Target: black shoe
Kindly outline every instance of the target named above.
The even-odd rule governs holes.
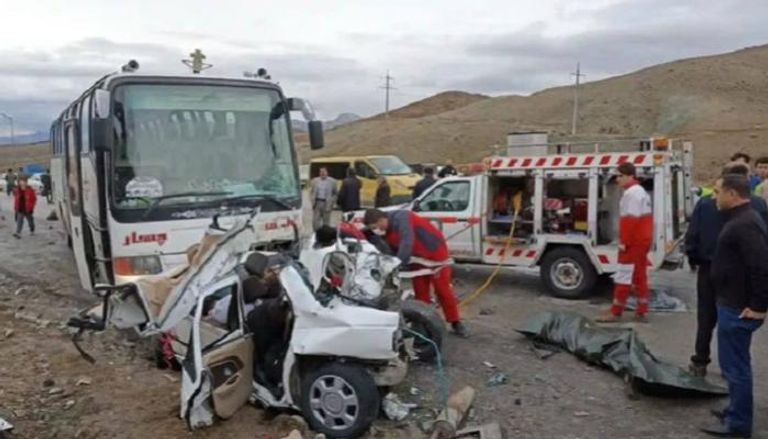
[[[20,234],[16,233],[14,233],[13,236],[17,239],[21,239],[21,238]]]
[[[470,334],[468,328],[460,321],[458,321],[451,324],[453,332],[458,336],[464,338],[468,338]]]
[[[711,415],[716,418],[722,423],[725,421],[726,415],[726,410],[724,409],[711,409],[710,412]]]
[[[708,435],[716,437],[731,438],[751,438],[751,433],[743,432],[737,432],[729,430],[726,426],[722,425],[718,425],[711,427],[701,428],[701,431]]]
[[[689,366],[689,370],[690,374],[696,377],[705,377],[707,374],[707,365],[698,364],[692,362]]]

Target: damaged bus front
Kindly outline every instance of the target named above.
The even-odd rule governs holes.
[[[224,227],[259,207],[262,213],[256,226],[264,230],[262,248],[278,248],[293,241],[292,225],[301,223],[301,195],[296,152],[293,141],[290,111],[301,111],[309,121],[311,148],[322,148],[322,125],[316,121],[308,103],[300,99],[285,99],[280,87],[263,75],[255,79],[213,77],[199,74],[159,75],[138,73],[138,63],[133,62],[99,80],[68,107],[54,123],[51,130],[53,149],[52,169],[55,203],[74,253],[81,282],[86,291],[97,285],[118,285],[146,275],[153,275],[183,263],[188,248],[199,240],[214,215],[221,215]]]

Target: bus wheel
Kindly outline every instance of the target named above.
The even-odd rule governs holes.
[[[572,247],[557,247],[547,252],[542,259],[540,275],[547,289],[556,297],[568,299],[577,299],[584,298],[591,294],[597,281],[597,273],[591,261],[582,250]]]

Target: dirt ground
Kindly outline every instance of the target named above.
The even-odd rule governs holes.
[[[44,221],[45,211],[38,212],[38,234],[18,240],[11,236],[7,197],[0,195],[0,204],[7,219],[0,221],[0,416],[9,418],[16,426],[14,438],[206,438],[246,439],[278,437],[283,427],[272,419],[276,415],[252,406],[244,407],[231,419],[190,434],[179,417],[179,373],[155,368],[143,344],[113,330],[87,337],[82,346],[97,359],[95,365],[85,361],[74,348],[63,322],[79,308],[91,303],[91,298],[79,290],[72,257],[60,232],[60,223]],[[543,294],[536,272],[529,270],[503,271],[492,288],[463,312],[473,333],[469,341],[450,337],[445,342],[445,374],[452,391],[471,384],[478,392],[470,423],[499,422],[509,438],[697,438],[697,426],[710,421],[708,410],[726,403],[721,399],[662,399],[650,397],[627,398],[622,380],[606,371],[588,366],[563,352],[541,361],[515,329],[539,310],[571,310],[592,317],[607,305],[609,299],[603,295],[587,301],[562,301]],[[423,405],[401,424],[381,420],[368,436],[377,438],[420,437],[419,421],[431,419],[439,399],[439,379],[433,366],[417,365],[411,369],[408,382],[394,390],[405,400]],[[685,366],[692,349],[696,313],[652,314],[650,324],[637,326],[641,336],[656,355]],[[768,407],[768,331],[758,332],[754,345],[756,416],[756,437],[768,437],[768,420],[759,415]],[[652,283],[683,299],[691,309],[695,309],[694,276],[687,271],[654,274]],[[457,293],[463,297],[483,282],[490,273],[490,268],[458,267],[455,274]],[[509,383],[488,388],[487,379],[497,370],[507,374]],[[719,376],[716,363],[710,375]],[[483,362],[493,363],[497,369],[489,369]]]

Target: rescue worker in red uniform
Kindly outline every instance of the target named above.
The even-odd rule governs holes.
[[[398,210],[387,213],[376,209],[370,209],[365,212],[364,223],[372,232],[384,238],[387,244],[402,262],[403,266],[410,265],[414,268],[419,269],[427,266],[412,262],[412,256],[435,262],[448,264],[450,260],[447,244],[443,234],[428,220],[408,210]],[[413,278],[413,283],[416,299],[431,304],[431,287],[433,287],[439,303],[443,311],[446,320],[451,326],[454,333],[465,338],[469,336],[469,331],[460,319],[459,308],[453,289],[451,269],[449,265],[444,265],[432,274]]]
[[[647,275],[648,261],[647,256],[652,244],[653,226],[652,203],[649,195],[636,179],[636,170],[633,164],[626,162],[618,166],[617,182],[624,190],[620,203],[619,242],[618,267],[617,271],[614,275],[614,290],[613,303],[608,313],[596,319],[600,322],[614,322],[619,320],[624,310],[630,292],[634,290],[637,300],[635,320],[643,322],[647,321],[649,294]]]

